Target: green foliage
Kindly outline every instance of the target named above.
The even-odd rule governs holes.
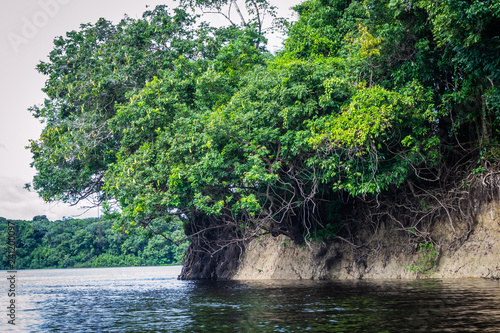
[[[139,91],[163,69],[174,69],[176,59],[202,59],[214,57],[214,53],[226,39],[224,31],[201,26],[197,31],[194,26],[194,18],[181,9],[175,9],[171,16],[165,6],[159,6],[152,11],[146,11],[141,19],[125,18],[116,25],[102,18],[97,23],[82,25],[79,31],[68,32],[65,37],[56,38],[48,62],[41,62],[37,67],[38,71],[49,77],[43,90],[47,95],[44,105],[31,108],[32,114],[46,124],[39,140],[31,141],[30,149],[33,155],[33,166],[39,171],[34,178],[33,187],[47,201],[60,200],[72,203],[89,197],[102,202],[104,198],[102,191],[104,173],[110,164],[115,161],[122,134],[118,131],[114,132],[110,126],[110,120],[116,115],[116,105],[128,101],[127,93]]]
[[[340,228],[340,224],[327,224],[325,228],[317,230],[313,230],[308,233],[310,234],[306,234],[304,237],[307,241],[316,242],[328,241],[330,239],[334,238],[337,234]]]
[[[38,215],[34,217],[33,216],[33,221],[48,221],[48,217],[47,219],[46,215]]]
[[[260,34],[263,31],[265,18],[270,16],[272,18],[276,18],[276,7],[272,5],[272,2],[267,0],[246,0],[242,1],[232,0],[180,0],[181,5],[188,6],[192,8],[200,8],[203,10],[209,10],[210,13],[217,13],[223,16],[230,24],[235,25],[239,22],[239,25],[243,27],[254,27]],[[239,21],[236,22],[235,15]]]
[[[419,258],[415,264],[415,265],[405,267],[410,271],[418,273],[431,274],[435,272],[436,267],[438,263],[439,256],[439,252],[436,248],[434,244],[430,243],[418,243],[418,250]]]
[[[153,235],[144,231],[133,235],[129,235],[111,229],[113,221],[92,219],[76,220],[69,219],[51,222],[46,219],[35,219],[31,221],[13,221],[16,228],[16,269],[67,268],[129,266],[152,266],[159,265],[180,264],[188,244],[179,221],[171,224],[171,229],[163,234],[179,244],[174,244],[160,235]],[[0,222],[0,238],[5,245],[1,247],[1,269],[7,269],[8,265],[7,250],[7,221]]]
[[[317,134],[307,141],[325,154],[311,162],[318,163],[325,171],[322,181],[334,183],[333,189],[346,191],[354,195],[375,194],[387,189],[391,185],[400,185],[407,177],[412,165],[420,165],[425,159],[429,163],[435,162],[439,155],[437,148],[439,139],[431,134],[426,124],[435,121],[428,95],[419,84],[415,82],[406,87],[402,87],[401,92],[392,92],[378,86],[367,88],[360,86],[349,102],[343,108],[340,113],[326,118],[319,118],[309,122],[312,132]]]
[[[125,233],[134,233],[138,226],[150,230],[162,230],[182,219],[187,235],[195,237],[201,249],[215,252],[233,239],[244,240],[264,234],[285,234],[298,243],[311,231],[321,238],[333,236],[338,230],[319,228],[329,224],[328,215],[340,221],[345,210],[341,205],[332,210],[327,203],[341,198],[374,199],[411,181],[431,188],[446,169],[455,167],[459,161],[478,161],[477,173],[499,161],[498,132],[500,128],[499,93],[500,69],[498,25],[500,8],[495,1],[310,0],[296,7],[300,19],[290,27],[283,51],[273,57],[262,47],[263,33],[254,23],[260,19],[255,8],[270,8],[268,1],[245,1],[248,10],[255,9],[254,22],[222,29],[194,28],[196,18],[177,8],[172,17],[163,6],[145,13],[143,19],[125,19],[117,25],[102,20],[56,40],[49,62],[39,64],[38,71],[49,76],[44,89],[48,97],[43,107],[33,109],[34,115],[47,123],[40,140],[32,142],[33,165],[38,170],[33,187],[47,200],[75,201],[91,196],[120,203],[119,213],[108,211],[116,215],[117,227]],[[186,4],[219,10],[233,1],[182,1]],[[421,211],[429,209],[424,199]]]

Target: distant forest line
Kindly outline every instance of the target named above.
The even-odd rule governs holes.
[[[50,221],[43,215],[34,217],[32,221],[16,220],[8,220],[0,216],[0,269],[5,270],[9,269],[8,229],[10,221],[10,225],[15,227],[15,242],[16,248],[15,269],[71,268],[100,267],[150,266],[180,264],[185,250],[189,244],[187,240],[182,241],[185,237],[181,223],[172,225],[169,230],[163,230],[163,236],[144,229],[134,233],[122,232],[113,227],[113,221],[108,219],[87,218],[83,219],[66,219],[55,221]],[[179,242],[178,246],[172,242]]]

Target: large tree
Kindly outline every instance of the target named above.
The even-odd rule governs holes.
[[[39,65],[50,76],[45,89],[49,96],[43,108],[35,109],[35,114],[48,122],[40,141],[33,142],[34,164],[38,171],[34,184],[44,198],[74,202],[94,194],[120,203],[122,230],[160,225],[177,216],[184,220],[186,233],[192,240],[183,277],[228,277],[245,241],[266,234],[283,234],[300,243],[321,235],[351,236],[359,222],[390,218],[417,235],[420,221],[458,208],[468,191],[457,190],[477,183],[496,188],[493,173],[500,157],[498,144],[499,116],[499,36],[495,29],[500,20],[497,1],[381,1],[309,0],[296,7],[300,19],[290,27],[284,49],[274,57],[265,51],[261,26],[245,21],[220,30],[191,28],[194,20],[181,9],[170,17],[161,6],[138,20],[126,19],[116,27],[100,20],[101,29],[90,25],[57,41],[49,63]],[[234,5],[234,1],[185,1],[222,11],[222,5]],[[269,9],[267,1],[246,1],[248,8]],[[458,23],[451,27],[443,15],[454,17]]]
[[[49,56],[49,61],[39,63],[37,70],[48,77],[43,91],[48,95],[43,104],[32,108],[33,115],[46,125],[39,140],[33,140],[30,147],[33,157],[32,165],[38,172],[34,178],[33,187],[47,201],[60,200],[74,204],[84,199],[91,199],[98,203],[105,199],[102,190],[104,175],[110,163],[116,161],[116,153],[120,147],[121,131],[111,131],[109,121],[116,115],[116,105],[129,101],[128,93],[139,91],[162,70],[174,70],[176,60],[212,59],[219,48],[231,34],[202,25],[195,28],[195,18],[182,9],[175,9],[173,15],[169,13],[166,6],[158,6],[154,10],[145,12],[142,19],[126,18],[116,25],[102,18],[96,24],[83,24],[79,30],[68,32],[65,37],[59,37],[54,40],[54,47]]]

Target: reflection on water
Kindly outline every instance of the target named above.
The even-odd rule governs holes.
[[[500,282],[473,279],[455,280],[371,281],[273,281],[209,282],[177,281],[180,267],[137,267],[127,268],[45,270],[18,271],[18,282],[16,330],[8,325],[5,314],[0,325],[0,331],[43,332],[288,332],[495,332],[500,332]],[[7,296],[2,294],[2,305],[7,303]]]

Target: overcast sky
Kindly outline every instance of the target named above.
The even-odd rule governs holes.
[[[61,219],[65,216],[97,216],[97,209],[87,211],[81,207],[70,207],[62,203],[45,204],[36,194],[23,189],[24,184],[30,182],[36,171],[30,167],[31,153],[25,149],[31,139],[38,139],[43,126],[26,110],[31,106],[42,103],[45,95],[41,91],[45,81],[44,77],[36,72],[35,67],[41,60],[45,60],[52,47],[52,42],[55,37],[65,35],[65,32],[77,29],[81,23],[94,22],[101,17],[117,22],[126,14],[134,18],[140,18],[147,5],[153,6],[164,4],[175,7],[177,2],[170,0],[23,0],[19,1],[2,1],[0,15],[0,66],[1,70],[0,89],[1,98],[0,119],[0,217],[31,220],[35,215],[45,215],[51,220]],[[280,8],[280,16],[290,17],[291,13],[288,9],[302,0],[271,0],[272,4]],[[278,37],[270,40],[275,49],[280,42]],[[206,20],[217,21],[222,17],[213,15]]]

